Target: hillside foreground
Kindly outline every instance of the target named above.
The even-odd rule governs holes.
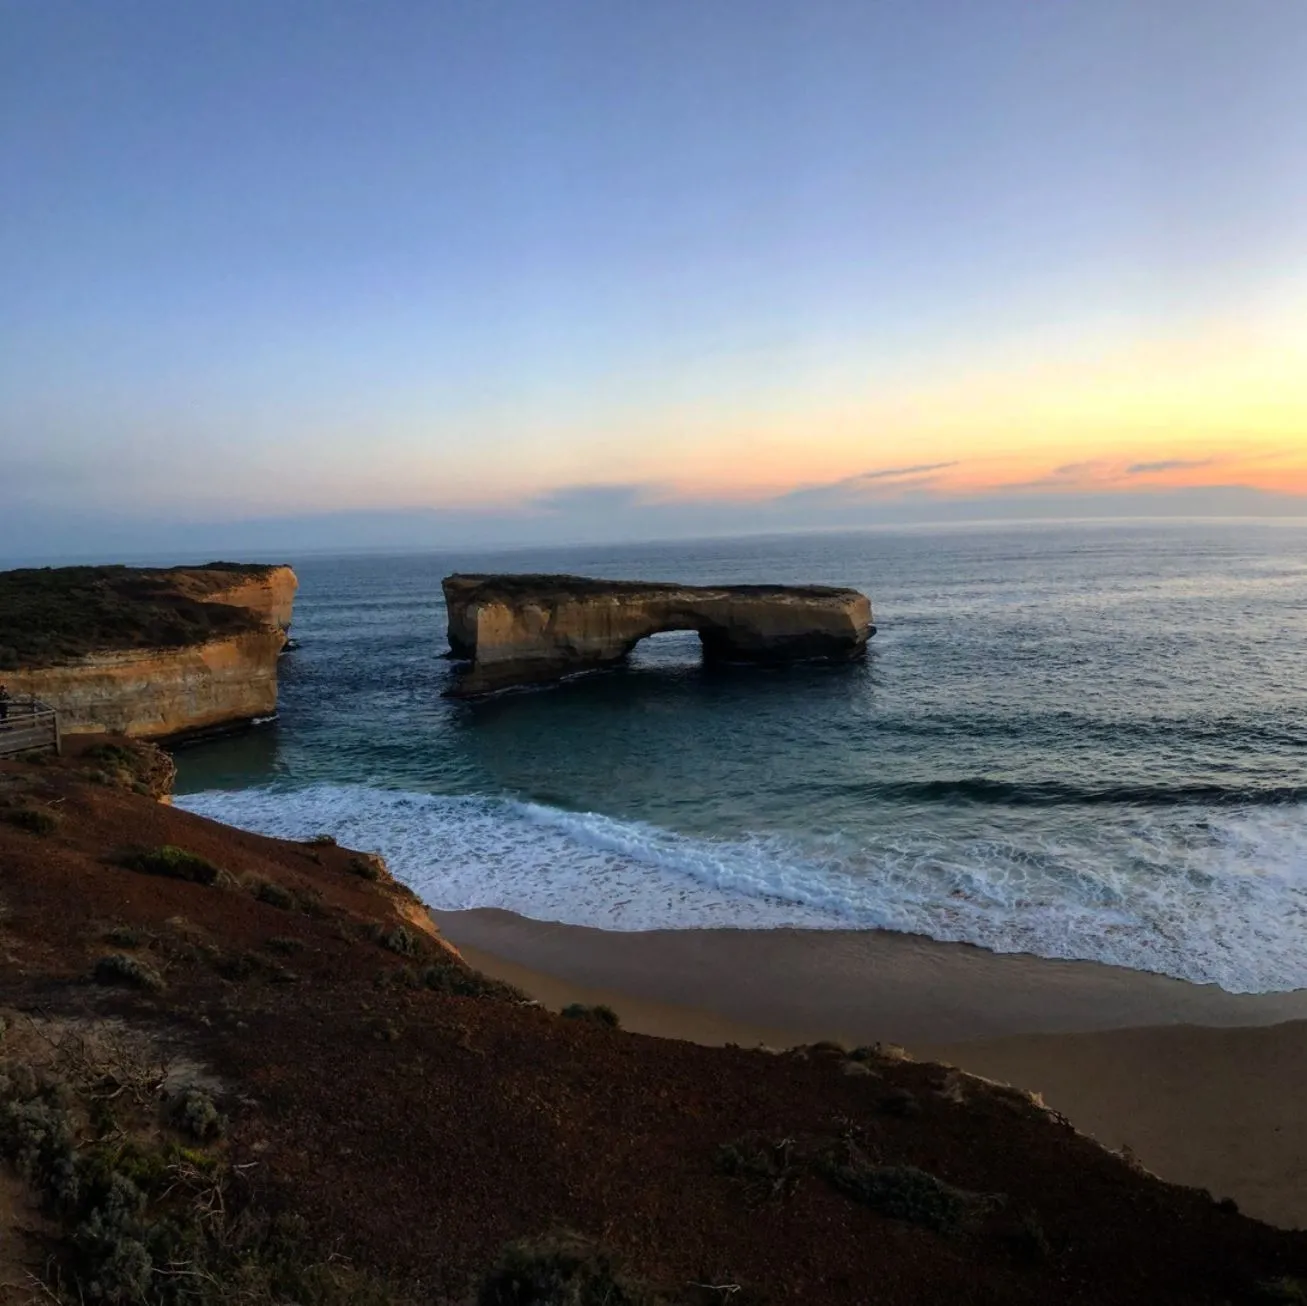
[[[377,860],[325,842],[291,843],[241,832],[168,807],[169,762],[151,746],[89,739],[64,759],[0,764],[0,1150],[0,1301],[428,1303],[934,1303],[1234,1303],[1307,1301],[1307,1233],[1271,1229],[1203,1191],[1167,1184],[1081,1135],[1027,1094],[878,1046],[809,1045],[781,1052],[652,1038],[611,1027],[601,1010],[560,1017],[467,967]]]

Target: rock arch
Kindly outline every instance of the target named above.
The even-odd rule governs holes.
[[[874,629],[869,600],[856,590],[813,586],[684,586],[674,584],[600,580],[572,576],[455,574],[443,580],[451,654],[472,664],[452,693],[469,696],[519,684],[545,683],[575,672],[619,664],[642,638],[665,631],[694,630],[700,634],[705,662],[780,664],[808,660],[846,661],[861,656]]]

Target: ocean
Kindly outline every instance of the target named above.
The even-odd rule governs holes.
[[[1307,526],[1241,523],[1149,525],[1129,523],[862,532],[620,547],[292,559],[301,580],[293,633],[299,646],[282,659],[279,719],[248,734],[179,750],[178,805],[253,830],[295,839],[328,832],[347,845],[376,851],[434,908],[499,907],[540,919],[622,930],[734,927],[883,928],[1010,952],[1100,961],[1252,993],[1307,987]],[[450,679],[440,578],[452,570],[553,572],[699,583],[819,583],[857,586],[871,597],[878,630],[863,663],[823,667],[703,669],[694,632],[647,639],[626,668],[468,704],[441,697]]]

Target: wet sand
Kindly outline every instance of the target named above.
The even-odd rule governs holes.
[[[1218,989],[1096,964],[992,954],[976,948],[878,932],[713,930],[618,933],[536,922],[498,910],[432,914],[473,966],[518,985],[551,1007],[575,1001],[611,1004],[632,1031],[709,1043],[780,1046],[829,1038],[855,1043],[882,1041],[1029,1089],[1110,1148],[1126,1145],[1145,1166],[1168,1179],[1232,1197],[1250,1214],[1287,1227],[1307,1227],[1307,1096],[1300,1091],[1307,1071],[1307,993],[1233,996]]]

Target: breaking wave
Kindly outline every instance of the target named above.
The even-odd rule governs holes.
[[[437,910],[497,907],[538,919],[619,930],[731,927],[879,928],[969,943],[992,950],[1103,962],[1249,993],[1307,988],[1307,805],[1297,789],[1255,806],[1224,801],[1196,788],[1155,804],[1131,790],[1098,800],[1137,805],[1106,820],[1091,810],[1053,837],[1015,819],[976,821],[965,834],[902,820],[874,839],[832,834],[697,838],[634,821],[505,798],[438,795],[344,784],[320,784],[300,789],[272,787],[179,795],[177,806],[253,831],[292,839],[330,832],[344,845],[381,852],[397,875]]]

